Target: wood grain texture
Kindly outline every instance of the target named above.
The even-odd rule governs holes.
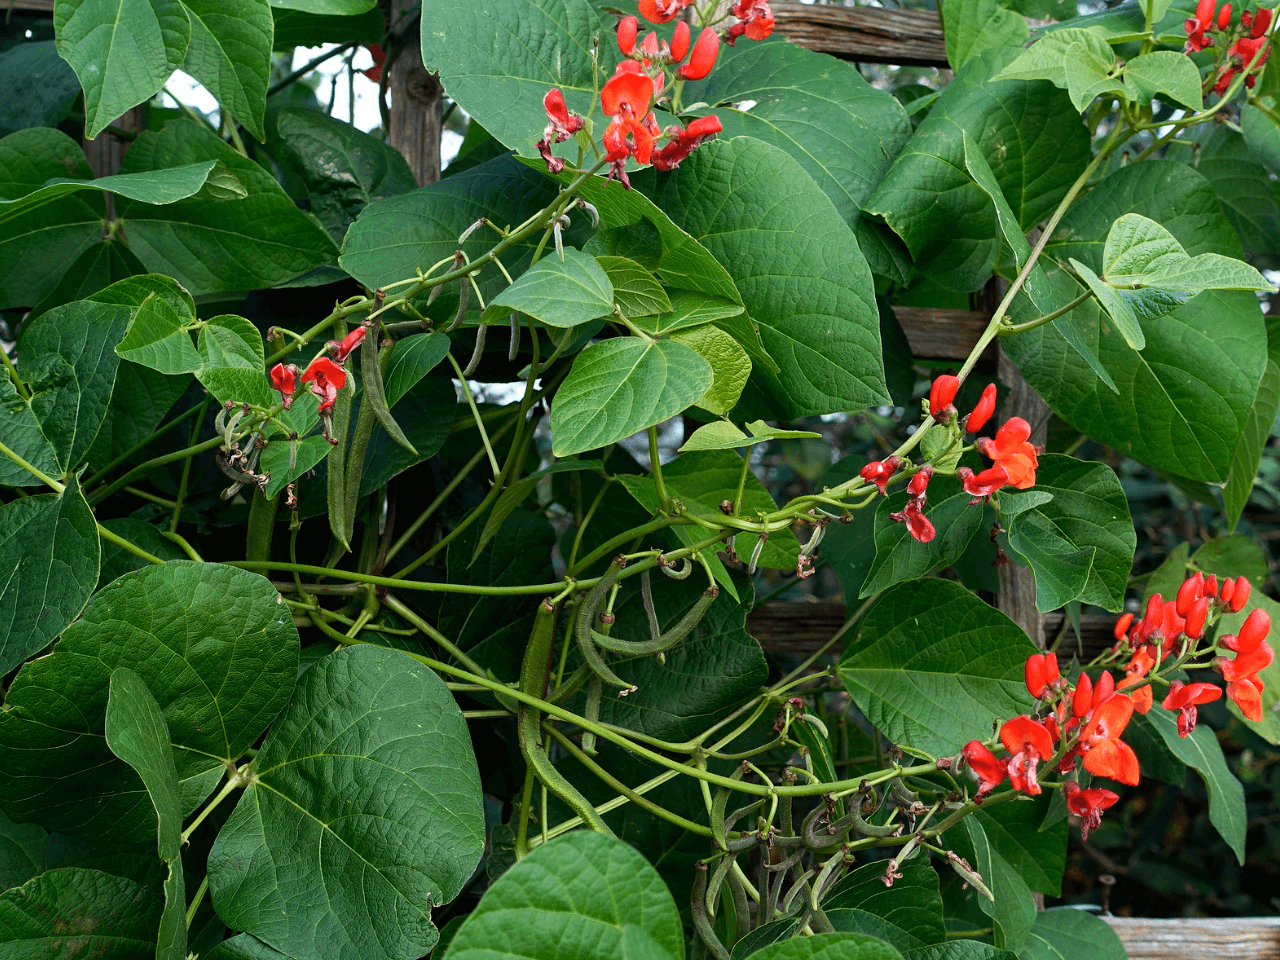
[[[5,9],[11,8],[18,11],[52,13],[54,8],[54,0],[10,0],[9,3],[4,4]]]
[[[404,156],[420,187],[440,180],[443,89],[437,75],[428,73],[423,65],[418,40],[417,22],[413,21],[409,41],[391,66],[389,83],[390,105],[389,144]],[[394,0],[392,7],[392,23],[397,22],[412,4],[404,0]]]
[[[1102,918],[1113,928],[1123,942],[1130,960],[1250,960],[1277,960],[1280,956],[1280,918],[1271,917],[1263,918],[1162,919],[1155,920],[1106,916]]]
[[[906,336],[913,355],[919,359],[963,361],[967,358],[990,320],[990,313],[981,311],[894,306],[893,310]],[[992,361],[996,359],[996,345],[992,343],[982,355],[982,359]]]
[[[805,4],[796,2],[775,2],[770,4],[775,16],[775,30],[802,46],[846,60],[948,68],[942,26],[935,11]]]
[[[776,653],[811,654],[829,640],[844,623],[847,617],[846,606],[842,601],[816,602],[773,602],[755,610],[748,616],[747,629],[760,643],[765,650]],[[1081,631],[1082,657],[1088,660],[1114,643],[1113,629],[1116,618],[1109,614],[1082,616]],[[1043,631],[1047,643],[1052,644],[1064,627],[1064,616],[1060,613],[1043,614]],[[1068,656],[1077,649],[1077,641],[1069,623],[1058,650]]]

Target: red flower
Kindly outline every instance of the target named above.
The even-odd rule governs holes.
[[[908,484],[908,496],[922,501],[926,499],[926,493],[929,482],[934,473],[934,468],[929,465],[923,465],[912,477]]]
[[[1225,31],[1229,26],[1231,18],[1231,3],[1226,3],[1219,12],[1216,21],[1217,27],[1219,31]]]
[[[959,379],[951,375],[941,375],[934,380],[931,388],[929,410],[930,416],[936,418],[952,404],[960,385]]]
[[[285,411],[290,408],[297,385],[298,369],[294,364],[285,365],[278,362],[270,371],[273,388],[281,394]]]
[[[775,20],[766,0],[740,0],[731,7],[731,12],[737,20],[730,28],[726,35],[726,42],[733,46],[737,38],[745,34],[751,40],[759,41],[768,37],[773,29]]]
[[[654,167],[660,170],[672,170],[698,146],[722,131],[722,124],[718,117],[712,115],[694,120],[683,130],[675,126],[668,128],[668,132],[672,134],[672,139],[654,154],[652,160]]]
[[[336,362],[343,364],[350,355],[363,341],[367,333],[367,327],[362,324],[351,331],[339,342],[330,340],[327,346],[335,351]]]
[[[1051,758],[1054,752],[1051,734],[1044,726],[1024,714],[1008,721],[1001,727],[1000,736],[1002,742],[1011,755],[1007,763],[1007,768],[1013,788],[1036,796],[1042,792],[1037,780],[1037,766],[1040,761]]]
[[[1238,636],[1228,635],[1219,639],[1219,646],[1239,654],[1251,654],[1261,646],[1269,633],[1270,625],[1269,615],[1262,608],[1256,608],[1246,619],[1240,629]]]
[[[683,80],[699,80],[705,78],[711,71],[717,59],[720,41],[719,35],[713,28],[704,28],[695,44],[688,64],[680,67],[676,72],[678,77]],[[678,61],[683,58],[683,54],[674,58]]]
[[[922,543],[927,543],[933,540],[936,535],[936,531],[933,524],[924,516],[920,500],[912,498],[907,503],[903,511],[890,513],[890,519],[896,522],[905,523],[910,534],[913,538]]]
[[[1030,434],[1030,424],[1022,418],[1013,417],[1000,427],[994,441],[982,437],[975,443],[979,450],[1005,469],[1008,476],[1008,482],[1019,489],[1026,489],[1034,485],[1036,469],[1038,465],[1036,448],[1027,441]]]
[[[366,45],[374,61],[374,66],[365,69],[361,71],[366,77],[375,82],[380,82],[383,66],[387,57],[387,53],[379,44]]]
[[[1223,693],[1219,687],[1206,683],[1183,684],[1179,681],[1172,681],[1168,694],[1161,704],[1165,709],[1178,712],[1177,724],[1180,737],[1185,738],[1194,730],[1197,719],[1197,705],[1216,701]]]
[[[966,432],[975,433],[981,430],[994,413],[997,394],[996,386],[993,382],[985,388],[979,400],[966,420],[965,426]]]
[[[1144,680],[1148,672],[1154,664],[1154,659],[1144,650],[1140,650],[1135,653],[1126,669],[1126,677],[1117,685],[1117,689],[1123,689],[1134,686]],[[1145,715],[1149,711],[1153,703],[1153,692],[1151,686],[1147,684],[1135,690],[1129,695],[1133,699],[1135,711]]]
[[[654,91],[654,80],[640,72],[640,66],[633,61],[622,61],[615,75],[607,82],[601,92],[602,112],[615,118],[608,126],[602,138],[610,162],[615,164],[615,172],[622,174],[621,165],[632,154],[641,165],[649,163],[655,137],[659,132],[656,120],[648,110]],[[630,134],[631,144],[626,143]]]
[[[1126,695],[1118,694],[1112,696],[1094,709],[1092,717],[1082,730],[1080,744],[1084,752],[1084,767],[1096,775],[1108,777],[1135,786],[1139,780],[1139,764],[1133,749],[1119,739],[1133,712],[1133,701]]]
[[[639,0],[638,8],[640,15],[650,22],[657,24],[664,24],[675,18],[681,9],[689,4],[693,0]]]
[[[956,475],[962,482],[963,489],[974,497],[970,504],[979,503],[1005,485],[1008,481],[1008,475],[1006,469],[999,464],[976,475],[972,470],[966,467],[957,468]]]
[[[1113,629],[1113,635],[1118,642],[1126,640],[1126,634],[1134,619],[1134,613],[1124,613],[1117,621]]]
[[[1214,42],[1212,38],[1206,38],[1203,33],[1213,22],[1216,0],[1199,0],[1195,17],[1186,19],[1184,29],[1188,37],[1184,49],[1185,53],[1199,52],[1207,47],[1213,46]]]
[[[320,410],[324,412],[332,409],[338,392],[345,386],[347,375],[344,369],[329,358],[322,356],[313,360],[301,377],[301,383],[311,383],[311,392],[321,399]]]
[[[997,758],[979,740],[971,740],[964,747],[962,751],[964,759],[979,782],[979,789],[974,799],[976,803],[981,803],[984,798],[1003,782],[1008,772],[1005,763]]]
[[[620,21],[617,30],[617,40],[620,51],[625,55],[630,56],[634,50],[638,29],[638,22],[636,16],[628,16]]]
[[[881,495],[887,495],[886,487],[889,481],[902,462],[900,457],[891,456],[882,461],[874,461],[867,464],[861,469],[860,474],[863,480],[875,484],[879,490]]]
[[[1259,723],[1263,717],[1261,701],[1261,695],[1264,689],[1263,683],[1255,677],[1248,677],[1229,683],[1227,689],[1228,697],[1234,701],[1247,718]]]
[[[584,121],[581,116],[569,113],[562,92],[554,87],[544,97],[544,108],[549,121],[542,138],[536,146],[552,173],[557,173],[564,169],[564,161],[552,155],[550,151],[550,144],[564,141],[583,127]]]
[[[1051,653],[1037,654],[1028,657],[1024,667],[1024,676],[1027,688],[1033,698],[1039,699],[1050,685],[1060,677],[1059,667],[1055,653]]]
[[[1100,825],[1103,810],[1110,808],[1119,800],[1118,794],[1102,788],[1081,789],[1073,779],[1063,782],[1063,788],[1068,810],[1081,818],[1081,833],[1083,839],[1087,839],[1088,835]]]

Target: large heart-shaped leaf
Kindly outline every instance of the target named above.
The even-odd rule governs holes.
[[[872,723],[893,742],[937,756],[953,754],[969,739],[986,737],[993,720],[1023,713],[1031,707],[1022,672],[1027,656],[1036,652],[1034,645],[1013,622],[956,582],[928,579],[902,584],[888,591],[863,622],[857,637],[847,642],[839,666],[840,677],[856,703]]]
[[[36,822],[70,835],[96,840],[154,838],[155,816],[141,779],[108,751],[102,735],[110,675],[118,666],[135,670],[155,696],[168,722],[182,789],[183,810],[188,813],[205,797],[229,764],[236,762],[281,709],[293,689],[298,659],[297,629],[266,578],[237,569],[182,560],[127,573],[99,591],[49,655],[27,663],[11,684],[0,719],[0,803],[15,820]]]
[[[54,6],[54,24],[58,52],[74,69],[85,93],[86,136],[93,139],[129,108],[146,101],[160,91],[174,71],[183,65],[193,31],[181,0],[57,0]]]
[[[608,314],[613,310],[614,289],[609,277],[593,257],[572,248],[565,248],[563,260],[553,256],[542,260],[516,279],[487,305],[481,322],[490,323],[501,321],[513,312],[526,313],[550,327],[573,327]]]
[[[1122,609],[1137,540],[1125,494],[1115,473],[1105,464],[1080,461],[1062,455],[1048,454],[1040,458],[1035,487],[1026,493],[1004,492],[1001,496],[1001,517],[1008,531],[1010,546],[1029,563],[1036,579],[1038,609],[1045,611],[1058,609],[1074,599],[1115,611]]]
[[[1027,231],[1052,211],[1090,159],[1089,135],[1066,94],[1045,81],[991,80],[992,76],[1013,60],[1017,52],[1003,48],[985,51],[969,61],[935,103],[863,210],[880,215],[905,242],[918,269],[940,284],[956,290],[976,290],[987,280],[999,254],[1000,234],[990,198],[969,178],[963,158],[966,132],[988,162],[1022,229]]]
[[[265,139],[264,117],[273,43],[274,23],[269,0],[180,0],[190,22],[191,34],[182,68],[202,84],[234,118],[259,140]]]
[[[702,145],[668,180],[657,201],[675,222],[705,245],[730,274],[768,352],[781,369],[776,373],[757,365],[735,416],[741,419],[795,417],[856,409],[887,402],[877,311],[870,271],[854,236],[833,205],[793,158],[779,149],[745,136]]]
[[[46,204],[56,198],[81,190],[99,190],[154,204],[166,204],[192,196],[200,190],[217,164],[216,160],[206,160],[168,169],[103,177],[91,180],[55,179],[38,189],[11,199],[0,199],[0,225],[18,217],[25,217],[28,212]]]
[[[1233,457],[1257,393],[1266,362],[1266,330],[1254,296],[1248,292],[1205,291],[1144,328],[1146,346],[1139,354],[1108,325],[1099,323],[1096,306],[1089,302],[1071,312],[1090,319],[1078,326],[1120,390],[1118,395],[1099,384],[1053,323],[1005,339],[1004,347],[1034,387],[1056,412],[1075,427],[1151,465],[1193,479],[1219,483],[1228,477]],[[1239,241],[1223,217],[1209,184],[1194,169],[1173,161],[1155,160],[1118,169],[1069,210],[1048,250],[1061,259],[1073,258],[1101,274],[1104,243],[1112,224],[1125,213],[1136,212],[1162,225],[1193,256],[1209,252],[1239,258]],[[1063,304],[1082,290],[1080,284],[1059,271],[1049,271],[1049,278]],[[1015,301],[1011,312],[1018,321],[1034,316],[1025,301]]]
[[[853,65],[779,39],[722,48],[714,71],[702,83],[686,85],[685,102],[708,102],[722,122],[724,139],[744,135],[779,147],[796,159],[829,198],[850,227],[858,221],[861,205],[872,192],[910,135],[911,125],[901,104],[885,91],[871,86]],[[741,110],[732,105],[752,101],[749,109]]]
[[[428,71],[438,71],[445,91],[497,140],[527,156],[536,156],[535,142],[540,138],[547,119],[541,100],[552,87],[562,90],[569,110],[588,115],[595,90],[592,49],[594,38],[600,37],[600,48],[611,59],[616,53],[590,0],[499,0],[481,5],[441,0],[426,0],[422,9],[421,52]]]
[[[837,883],[824,898],[824,911],[841,911],[840,929],[864,933],[881,938],[904,953],[925,945],[944,943],[946,938],[942,901],[937,874],[927,862],[909,861],[900,867],[901,875],[890,888],[884,885],[885,865],[877,862],[858,867]]]
[[[800,937],[774,943],[751,955],[759,960],[901,960],[901,955],[893,946],[877,938],[854,932],[833,932]]]
[[[553,433],[553,453],[560,458],[608,445],[678,414],[698,400],[713,385],[712,366],[690,347],[669,340],[655,341],[626,336],[597,343],[580,352],[555,397],[550,417]]]
[[[209,877],[213,905],[224,921],[300,960],[398,960],[430,952],[438,937],[430,909],[453,899],[473,872],[484,848],[484,823],[478,770],[463,716],[451,693],[434,673],[394,650],[364,646],[343,649],[322,659],[303,674],[296,695],[254,758],[252,780],[209,853]]]
[[[28,657],[47,646],[81,611],[97,583],[100,551],[95,519],[77,483],[73,481],[62,494],[33,496],[0,506],[0,672],[7,673]]]
[[[117,201],[118,216],[127,222],[131,248],[149,269],[174,277],[195,296],[216,291],[251,289],[280,283],[337,258],[338,250],[317,220],[298,209],[270,173],[240,154],[204,126],[188,120],[169,121],[158,132],[145,132],[132,143],[121,170],[125,173],[159,170],[212,157],[222,161],[247,193],[241,198],[214,198],[203,194],[160,207],[131,200]]]
[[[990,48],[1009,47],[1021,47],[1030,35],[1026,21],[1019,13],[1000,5],[996,0],[960,0],[943,8],[942,14],[947,60],[953,70],[959,70],[976,55]]]
[[[1087,910],[1063,907],[1045,910],[1038,913],[1026,942],[1018,951],[1019,960],[1073,960],[1087,957],[1096,960],[1125,960],[1127,954],[1123,943],[1108,923]]]
[[[624,842],[596,833],[574,832],[539,847],[498,878],[460,928],[448,949],[449,960],[559,960],[568,956],[582,960],[684,960],[684,937],[679,914],[664,881],[643,857]]]

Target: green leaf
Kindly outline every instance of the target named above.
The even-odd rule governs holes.
[[[1039,911],[1026,943],[1018,951],[1018,960],[1126,960],[1125,946],[1110,925],[1088,910],[1065,907]]]
[[[174,71],[183,65],[193,31],[185,8],[179,0],[55,0],[54,23],[58,53],[73,67],[85,93],[86,137],[93,139],[128,109],[147,100],[159,92]]]
[[[1036,649],[1015,623],[957,583],[927,578],[893,587],[866,617],[856,638],[847,642],[839,666],[840,677],[853,698],[872,723],[893,742],[936,756],[954,754],[969,739],[985,736],[994,719],[1024,713],[1030,705],[1022,673],[1026,658]]]
[[[767,682],[768,670],[761,647],[746,629],[746,619],[755,597],[750,578],[739,572],[733,577],[740,600],[724,589],[692,633],[676,647],[666,652],[664,664],[653,658],[617,658],[616,670],[638,689],[623,698],[607,691],[601,702],[600,719],[660,739],[679,743],[695,736],[720,717],[747,702]],[[656,574],[652,579],[652,594],[660,631],[670,630],[696,602],[706,587],[706,577],[699,570],[681,582]],[[612,635],[625,640],[643,641],[651,638],[638,586],[619,595]]]
[[[839,929],[858,932],[878,937],[904,953],[927,945],[944,943],[946,938],[942,901],[937,874],[927,862],[912,859],[900,867],[902,875],[888,888],[883,883],[885,867],[882,861],[859,866],[834,885],[823,899],[824,912],[840,911],[842,915]]]
[[[182,69],[203,85],[232,116],[260,141],[266,137],[263,123],[270,70],[274,23],[268,0],[181,0],[190,22],[190,39]]]
[[[724,518],[721,503],[734,501],[744,464],[743,457],[728,450],[707,450],[685,453],[663,465],[663,477],[669,496],[680,501],[691,515],[708,519]],[[758,566],[774,569],[794,568],[800,544],[791,530],[774,531],[759,551]],[[750,516],[777,509],[772,497],[761,482],[748,467],[743,487],[741,515]],[[656,488],[651,477],[622,476],[617,478],[644,507],[656,513],[658,506]],[[700,527],[674,526],[670,531],[687,546],[708,539]],[[741,557],[750,557],[757,543],[757,534],[744,532],[735,536],[735,547]]]
[[[172,120],[156,132],[144,132],[131,145],[122,167],[122,173],[140,173],[211,158],[220,160],[246,191],[243,199],[213,198],[203,194],[160,207],[122,198],[117,203],[118,216],[126,222],[131,248],[149,269],[172,276],[195,296],[220,291],[247,290],[283,282],[337,258],[337,248],[317,221],[297,208],[272,175],[219,139],[210,129],[191,120]]]
[[[675,331],[739,317],[744,311],[740,304],[703,294],[676,291],[671,298],[672,310],[662,314],[632,318],[636,326],[655,337],[669,334]],[[749,344],[744,344],[750,355],[757,356]]]
[[[861,599],[906,580],[917,579],[958,559],[982,525],[983,510],[970,507],[971,495],[963,491],[958,480],[951,476],[939,475],[931,479],[929,492],[932,504],[925,513],[936,529],[936,537],[928,543],[919,543],[910,535],[905,524],[891,519],[889,514],[902,511],[907,501],[906,491],[900,491],[881,499],[875,510],[875,559],[858,595]]]
[[[359,496],[366,496],[409,467],[433,456],[440,450],[454,425],[455,414],[458,409],[457,394],[451,380],[440,376],[430,376],[422,379],[398,400],[391,403],[391,414],[417,452],[413,454],[390,437],[381,425],[375,426],[366,455]]]
[[[157,954],[156,931],[160,913],[159,901],[147,887],[128,879],[89,869],[65,868],[48,871],[19,887],[0,894],[0,960],[62,960],[73,955],[113,960],[155,960]]]
[[[159,526],[136,518],[113,518],[101,522],[101,526],[120,536],[149,553],[164,560],[187,559],[187,555],[177,544],[163,536]],[[108,540],[100,540],[101,558],[96,590],[132,571],[147,567],[150,563]]]
[[[1134,310],[1129,301],[1115,288],[1100,278],[1086,265],[1072,258],[1068,261],[1082,279],[1083,279],[1128,345],[1135,350],[1142,350],[1146,344],[1145,336]],[[1172,309],[1178,303],[1167,301],[1168,309]],[[1105,367],[1101,368],[1105,372]]]
[[[596,11],[588,0],[503,0],[482,6],[442,0],[425,0],[422,10],[421,52],[428,71],[438,71],[445,91],[497,140],[526,156],[537,156],[535,142],[540,138],[547,119],[541,102],[549,88],[561,88],[569,111],[588,115],[595,95],[592,52],[593,37],[604,34]],[[600,42],[607,59],[600,67],[611,69],[615,45]]]
[[[1108,283],[1117,286],[1129,285],[1195,293],[1207,289],[1274,290],[1273,286],[1256,270],[1240,260],[1211,253],[1191,257],[1171,234],[1161,225],[1138,214],[1130,213],[1119,218],[1109,231],[1103,254],[1103,275]]]
[[[1213,187],[1228,220],[1237,232],[1247,253],[1265,257],[1280,246],[1280,201],[1273,190],[1271,176],[1266,167],[1247,154],[1241,157],[1220,155],[1202,158],[1197,167]]]
[[[1152,466],[1196,480],[1225,481],[1266,365],[1265,327],[1254,296],[1245,292],[1205,291],[1145,328],[1146,347],[1139,353],[1095,319],[1086,324],[1090,345],[1120,388],[1119,396],[1101,388],[1052,324],[1006,339],[1004,347],[1036,390],[1060,416],[1080,430]],[[1211,251],[1238,257],[1239,241],[1221,214],[1210,186],[1198,172],[1175,161],[1154,160],[1123,167],[1105,178],[1068,210],[1047,252],[1060,259],[1074,258],[1103,273],[1103,247],[1114,221],[1134,211],[1163,225],[1191,256]],[[1057,270],[1048,274],[1058,296],[1069,299],[1080,292],[1080,285]],[[1089,302],[1071,312],[1083,318],[1097,317],[1097,307]],[[1030,319],[1029,307],[1016,301],[1011,312],[1015,320]]]
[[[1066,94],[1043,81],[995,80],[990,78],[1015,59],[1016,52],[1004,48],[985,51],[972,58],[941,94],[863,210],[881,216],[908,247],[917,269],[951,290],[977,290],[987,281],[1000,253],[1000,232],[989,194],[973,182],[965,163],[964,142],[966,133],[986,160],[1021,229],[1026,232],[1051,213],[1091,158],[1088,133]]]
[[[751,360],[746,351],[730,334],[713,325],[703,325],[699,327],[677,331],[670,340],[688,346],[711,364],[713,375],[712,385],[696,402],[697,406],[717,416],[725,416],[736,405],[748,381],[752,368]]]
[[[712,366],[690,347],[670,341],[644,341],[632,336],[593,344],[579,354],[554,399],[551,414],[554,456],[568,456],[610,444],[676,415],[698,400],[713,384]]]
[[[122,667],[112,671],[104,727],[106,742],[112,753],[131,766],[143,781],[157,817],[157,846],[160,857],[168,866],[168,875],[164,883],[165,905],[160,922],[156,960],[185,960],[187,943],[186,903],[181,854],[182,810],[177,771],[169,738],[169,729],[160,707],[142,679],[130,669]]]
[[[1209,819],[1240,862],[1244,863],[1247,820],[1244,793],[1240,782],[1231,772],[1213,730],[1205,724],[1198,725],[1187,738],[1180,737],[1173,713],[1162,710],[1153,710],[1147,714],[1147,719],[1176,757],[1197,771],[1204,783],[1209,799]]]
[[[205,956],[205,960],[295,960],[248,934],[240,934],[234,937],[220,942]]]
[[[550,327],[562,328],[576,326],[612,312],[614,291],[609,277],[592,256],[567,246],[564,251],[564,262],[555,256],[546,257],[530,268],[489,302],[482,317],[482,323],[497,323],[514,312],[526,313]]]
[[[376,6],[376,0],[273,0],[272,4],[273,8],[293,9],[316,15],[333,16],[355,16],[363,13]]]
[[[25,664],[13,682],[0,715],[0,801],[11,818],[33,821],[72,836],[111,841],[154,837],[155,815],[142,783],[131,769],[111,755],[102,737],[109,677],[118,666],[135,670],[155,696],[169,724],[186,814],[206,797],[228,765],[238,760],[288,700],[297,674],[298,638],[288,611],[266,578],[233,568],[182,560],[127,573],[95,594],[80,619],[67,628],[51,654]]]
[[[943,20],[947,60],[953,70],[958,71],[974,56],[989,48],[1020,47],[1026,42],[1030,34],[1026,21],[1017,13],[1000,5],[994,0],[959,0],[943,7]]]
[[[224,921],[301,960],[388,960],[427,953],[438,939],[430,910],[455,898],[479,861],[485,840],[478,770],[462,712],[438,676],[399,652],[370,646],[347,647],[324,658],[301,675],[295,697],[272,729],[253,762],[253,778],[208,855],[212,905]]]
[[[450,340],[441,330],[429,333],[416,334],[397,341],[393,345],[384,381],[384,386],[388,403],[393,406],[411,389],[440,363],[449,352]]]
[[[985,828],[990,821],[981,821],[975,816],[969,816],[963,822],[973,855],[971,862],[993,895],[995,900],[978,897],[978,904],[982,911],[993,919],[995,946],[1016,951],[1025,943],[1034,922],[1036,909],[1030,888],[1016,866],[1010,863],[992,843]]]
[[[952,940],[947,943],[918,948],[906,955],[907,960],[1013,960],[1014,954],[998,949],[990,944],[972,940]]]
[[[274,24],[273,46],[277,49],[285,50],[298,46],[313,46],[323,43],[343,43],[352,41],[369,44],[379,43],[386,31],[385,19],[375,5],[359,15],[323,15],[287,9],[277,3],[272,5]],[[310,0],[299,0],[299,5],[314,6]]]
[[[627,844],[602,834],[576,831],[538,847],[495,881],[458,931],[448,949],[449,960],[556,960],[570,956],[584,960],[684,960],[684,940],[679,914],[666,885],[648,862]]]
[[[1021,800],[1005,805],[985,808],[975,812],[974,817],[982,826],[988,842],[994,851],[1023,879],[1030,890],[1052,896],[1060,896],[1063,873],[1066,865],[1069,830],[1065,820],[1048,827],[1042,825],[1051,802],[1046,795],[1034,800]]]
[[[785,430],[771,427],[764,421],[757,420],[746,424],[750,437],[728,421],[714,421],[699,427],[679,449],[681,453],[699,450],[721,450],[745,448],[758,443],[781,439],[807,439],[820,438],[820,434],[810,431]]]
[[[98,536],[94,516],[74,479],[62,494],[27,497],[0,506],[0,672],[6,673],[30,656],[47,646],[80,614],[98,579],[99,555]]]
[[[210,319],[200,330],[197,346],[201,366],[196,373],[198,379],[219,403],[234,402],[269,407],[276,399],[265,374],[265,352],[261,334],[251,321],[235,315],[224,315]]]
[[[46,863],[45,847],[48,834],[36,824],[18,824],[11,821],[0,811],[0,891],[4,891],[21,885],[33,877],[44,872]]]
[[[778,374],[755,365],[746,398],[737,408],[738,417],[794,417],[857,409],[887,401],[877,312],[869,270],[852,233],[828,199],[804,173],[800,165],[783,151],[746,137],[703,144],[667,181],[658,202],[679,224],[702,241],[731,274],[750,317],[758,324],[765,349],[781,365]]]
[[[101,243],[105,225],[105,199],[97,193],[80,192],[63,196],[29,212],[27,216],[0,225],[0,306],[32,306],[47,297],[67,270],[89,248]],[[0,196],[12,201],[42,187],[51,179],[71,176],[87,180],[94,176],[79,145],[64,133],[49,128],[31,128],[0,139]]]
[[[57,53],[54,40],[17,42],[0,54],[0,84],[6,92],[6,98],[0,105],[0,129],[14,131],[34,127],[53,127],[68,117],[80,92],[79,82],[67,63]]]
[[[1074,599],[1113,611],[1122,610],[1137,541],[1126,496],[1115,473],[1105,464],[1077,460],[1061,455],[1047,454],[1040,457],[1034,489],[1021,494],[1008,489],[1000,493],[1001,518],[1008,531],[1010,546],[1029,562],[1036,581],[1038,610],[1056,610]],[[1044,494],[1051,494],[1052,500],[1034,502]]]
[[[71,267],[67,269],[57,284],[33,309],[27,319],[32,320],[53,307],[88,297],[121,279],[147,273],[146,269],[119,236],[106,238],[85,250]]]
[[[530,510],[513,510],[498,526],[497,541],[478,548],[481,539],[474,526],[449,545],[446,561],[446,581],[455,584],[511,586],[544,583],[555,577],[550,555],[555,542],[555,531],[544,517]],[[537,608],[537,599],[512,597],[502,604],[476,604],[469,594],[449,594],[441,599],[436,625],[473,659],[505,681],[516,679]]]
[[[168,375],[177,375],[196,372],[202,366],[202,358],[193,341],[189,328],[195,324],[195,306],[189,297],[176,308],[171,299],[158,296],[147,296],[133,315],[126,334],[116,348],[116,353],[120,357]]]
[[[1103,64],[1102,77],[1112,66],[1117,58],[1101,31],[1072,25],[1050,32],[1045,32],[1026,50],[1021,52],[994,77],[996,81],[1012,79],[1025,80],[1048,80],[1064,90],[1068,87],[1064,63],[1070,59],[1088,60]],[[1072,47],[1078,43],[1082,51],[1073,51]]]
[[[1273,425],[1280,410],[1280,366],[1269,359],[1258,391],[1232,460],[1230,476],[1222,491],[1224,510],[1230,530],[1234,530],[1242,512],[1249,499],[1264,449],[1270,436]]]
[[[1241,124],[1244,140],[1254,155],[1273,173],[1280,174],[1280,124],[1258,106],[1247,102],[1241,109]]]
[[[267,499],[274,498],[288,483],[293,482],[318,465],[329,452],[330,444],[323,436],[313,435],[296,441],[296,453],[290,454],[291,441],[278,437],[272,440],[262,452],[259,464],[259,471],[270,475],[266,490]],[[293,460],[293,468],[289,467],[291,456]]]
[[[861,206],[880,181],[912,131],[903,107],[892,95],[869,84],[855,66],[776,37],[763,42],[721,47],[715,70],[704,81],[686,85],[683,98],[687,103],[706,102],[721,120],[724,139],[747,136],[782,149],[799,163],[835,206],[840,216],[852,227],[859,221]],[[745,112],[733,105],[755,101]]]
[[[832,932],[800,937],[771,944],[750,956],[759,960],[901,960],[901,954],[889,944],[879,939],[859,933],[845,932]]]
[[[1145,54],[1128,61],[1124,69],[1124,77],[1129,99],[1135,102],[1148,103],[1162,93],[1167,95],[1172,100],[1194,111],[1203,109],[1203,100],[1200,73],[1195,63],[1182,52],[1163,50]]]
[[[285,109],[278,114],[268,148],[282,165],[299,175],[311,204],[311,210],[337,240],[341,240],[363,208],[375,199],[405,194],[417,189],[417,184],[403,156],[388,144],[337,119],[315,110]],[[375,42],[383,32],[379,29]]]
[[[627,319],[670,313],[674,308],[665,290],[655,276],[646,268],[632,259],[616,256],[598,256],[596,261],[606,274],[613,287],[613,300]]]
[[[218,161],[209,160],[169,169],[103,177],[92,180],[55,179],[30,193],[10,199],[0,199],[0,224],[24,216],[31,210],[46,204],[54,198],[85,189],[98,190],[155,204],[167,204],[195,195],[204,185]]]
[[[84,460],[101,426],[112,392],[118,361],[113,348],[121,340],[132,315],[151,290],[150,285],[129,278],[86,299],[52,309],[26,325],[20,336],[24,378],[31,389],[30,401],[18,396],[10,378],[0,378],[0,432],[10,448],[45,473],[63,477]],[[0,482],[16,485],[29,485],[36,482],[25,469],[5,458],[0,463]]]

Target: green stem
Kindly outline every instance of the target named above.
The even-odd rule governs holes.
[[[28,401],[31,399],[31,394],[22,379],[8,354],[7,350],[0,346],[0,357],[3,361],[3,365],[16,391],[21,398]]]
[[[211,812],[215,809],[236,789],[243,788],[247,784],[238,771],[230,777],[222,788],[203,808],[197,816],[181,834],[181,842],[183,846],[187,846],[190,837]]]
[[[124,486],[153,469],[175,462],[189,456],[205,452],[221,445],[224,439],[220,436],[215,436],[208,440],[182,450],[151,459],[133,468],[119,478],[94,493],[90,499],[91,505],[96,505]]]
[[[179,522],[183,503],[186,495],[192,463],[195,455],[189,455],[185,460],[169,527],[170,532],[176,532]],[[188,446],[194,445],[209,405],[210,395],[206,392],[199,405],[195,420],[188,441]]]
[[[410,623],[467,668],[477,674],[484,674],[485,670],[441,633],[394,596],[388,594],[384,599],[384,605]]]
[[[116,545],[137,557],[149,563],[156,564],[164,564],[164,560],[146,551],[98,523],[97,527],[99,535],[104,539]]]
[[[488,456],[495,478],[500,475],[501,470],[473,395],[467,379],[454,357],[449,352],[446,356],[454,370],[455,374],[461,385],[461,389],[467,401],[479,432],[485,450]]]
[[[195,405],[165,424],[159,427],[144,440],[130,448],[88,477],[84,484],[85,489],[90,489],[98,483],[100,478],[121,464],[133,460],[136,454],[202,410],[202,405]]]
[[[1068,313],[1088,300],[1094,295],[1091,289],[1086,290],[1064,306],[1033,320],[1017,324],[1005,323],[998,331],[998,336],[1005,336],[1019,333],[1045,325]]]
[[[404,590],[485,595],[550,595],[563,588],[563,582],[508,586],[494,586],[448,583],[436,583],[379,576],[315,565],[275,561],[225,561],[226,565],[249,570],[277,570],[345,580]],[[594,579],[579,581],[584,588],[596,583]]]
[[[665,486],[660,458],[656,426],[649,426],[648,431],[648,437],[652,476],[654,480],[659,503],[659,511],[664,514],[669,513],[671,508],[671,501]]]
[[[186,912],[186,925],[189,930],[192,925],[195,916],[207,890],[209,885],[209,878],[207,872],[201,882]]]
[[[568,576],[575,576],[583,570],[588,569],[599,560],[617,551],[633,540],[639,539],[670,526],[674,524],[670,518],[658,517],[640,526],[612,538],[594,550],[585,558],[569,569]]]

